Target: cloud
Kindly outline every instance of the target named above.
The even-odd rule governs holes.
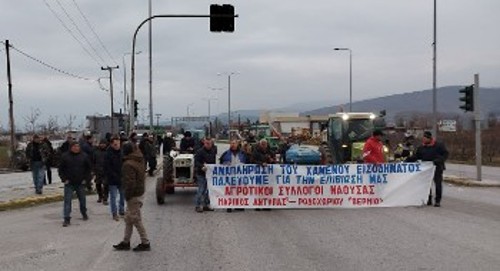
[[[353,95],[355,100],[431,88],[432,84],[432,1],[367,0],[345,1],[320,0],[310,1],[288,0],[230,0],[239,16],[234,33],[209,33],[207,19],[158,19],[153,22],[153,61],[154,111],[162,114],[162,119],[186,114],[186,105],[194,103],[192,112],[205,115],[207,102],[202,99],[215,94],[207,86],[226,88],[218,93],[220,111],[227,111],[227,78],[216,73],[235,71],[241,72],[232,79],[232,109],[237,110],[259,108],[278,108],[306,101],[331,100],[332,104],[348,100],[349,78],[349,57],[347,52],[333,51],[333,47],[350,47],[353,54]],[[113,57],[108,57],[71,1],[60,1],[104,60],[95,60],[71,37],[42,1],[1,1],[0,8],[2,40],[9,39],[16,47],[58,68],[96,80],[109,75],[100,69],[102,65],[119,65],[121,69],[114,71],[115,108],[121,108],[123,101],[123,59],[127,67],[127,78],[130,79],[130,54],[123,58],[124,54],[131,51],[132,37],[136,27],[147,15],[147,1],[76,1]],[[481,73],[482,86],[500,86],[500,51],[500,37],[496,34],[500,19],[496,14],[500,7],[500,2],[495,0],[468,1],[464,0],[438,0],[438,86],[470,83],[475,72]],[[33,107],[41,109],[43,116],[77,114],[80,118],[93,113],[109,114],[109,94],[101,90],[97,83],[74,79],[54,72],[16,53],[11,51],[16,117],[20,119]],[[136,48],[144,52],[136,57],[136,95],[141,107],[148,106],[149,100],[147,25],[139,31]],[[212,1],[152,1],[154,14],[207,14]],[[0,91],[0,100],[4,109],[0,114],[0,124],[7,125],[7,91]],[[69,22],[55,0],[45,0],[70,27]],[[5,53],[0,50],[0,73],[5,75]],[[90,46],[85,48],[93,54]]]

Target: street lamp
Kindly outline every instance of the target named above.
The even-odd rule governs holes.
[[[350,60],[349,61],[349,83],[349,112],[352,112],[352,50],[349,48],[334,48],[334,50],[339,51],[349,51]]]
[[[204,98],[202,99],[208,102],[208,126],[209,124],[208,129],[208,134],[210,137],[212,133],[211,132],[211,101],[215,100],[219,100],[216,98]]]
[[[186,108],[187,108],[187,116],[189,119],[190,115],[190,106],[191,108],[194,104],[195,103],[191,103],[189,104],[188,104]]]
[[[231,128],[231,76],[241,74],[238,72],[225,72],[224,73],[220,73],[216,74],[219,76],[226,75],[228,76],[228,132]]]
[[[127,86],[126,73],[126,67],[125,56],[129,55],[132,53],[130,52],[125,52],[122,57],[123,67],[123,73],[124,81],[123,85],[124,91],[123,89],[124,95],[124,109],[123,113],[126,114],[127,96],[127,89],[126,84]],[[136,55],[142,53],[142,51],[139,51],[134,54]]]

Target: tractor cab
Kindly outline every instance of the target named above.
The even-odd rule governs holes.
[[[356,162],[362,161],[362,153],[365,141],[370,137],[375,129],[384,127],[385,123],[382,117],[378,117],[372,113],[348,112],[350,113],[338,113],[329,115],[327,126],[327,138],[325,142],[323,142],[320,148],[323,158],[323,162],[327,164],[339,163]]]

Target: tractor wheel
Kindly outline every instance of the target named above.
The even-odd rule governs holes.
[[[158,205],[163,205],[165,202],[165,192],[164,188],[163,179],[161,178],[157,178],[156,189],[156,197]]]
[[[165,157],[164,155],[163,166],[163,178],[166,183],[166,185],[165,190],[166,194],[174,194],[175,192],[175,188],[173,184],[173,159],[171,156],[167,155]]]

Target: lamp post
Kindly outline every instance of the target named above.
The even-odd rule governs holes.
[[[126,75],[127,65],[126,67],[125,56],[132,54],[130,53],[132,52],[125,52],[122,57],[123,71],[124,83],[123,83],[124,101],[124,109],[123,113],[126,114],[127,96],[127,89],[126,85],[127,85]],[[134,54],[136,55],[142,53],[142,51],[139,51]]]
[[[218,73],[218,76],[227,75],[228,77],[228,132],[231,128],[231,76],[234,75],[241,74],[238,72],[225,72],[223,73]]]
[[[432,99],[432,120],[433,122],[432,127],[433,135],[436,139],[437,137],[437,82],[436,84],[437,78],[437,63],[436,65],[437,59],[437,52],[436,54],[437,46],[437,7],[436,0],[434,0],[434,5],[433,28],[433,89],[432,94],[433,92]]]
[[[204,98],[202,99],[208,102],[208,133],[209,136],[212,136],[211,129],[211,101],[216,100],[218,99],[216,98]]]
[[[159,130],[159,120],[162,114],[158,113],[156,114],[155,115],[157,119],[157,127]]]
[[[188,104],[186,108],[187,110],[187,116],[189,119],[190,115],[190,107],[194,105],[195,104],[192,103]]]
[[[339,51],[349,51],[349,112],[352,112],[352,50],[349,48],[334,48],[334,50]]]

